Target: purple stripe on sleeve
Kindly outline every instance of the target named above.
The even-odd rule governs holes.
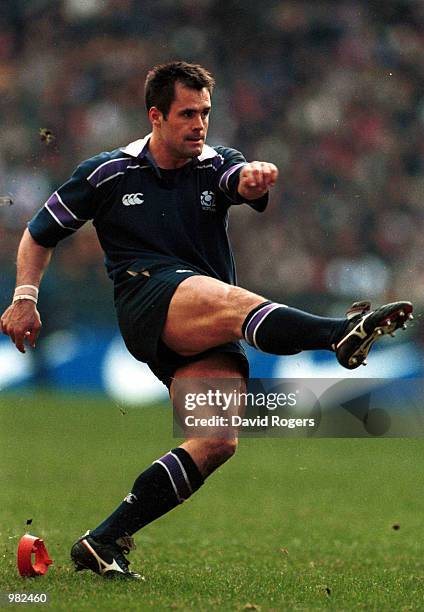
[[[254,315],[247,325],[245,331],[245,338],[249,345],[255,346],[254,338],[255,332],[258,327],[265,317],[273,310],[279,306],[274,303],[266,305],[254,314]]]
[[[102,164],[87,177],[88,182],[94,187],[99,187],[103,183],[116,176],[120,174],[123,174],[127,167],[132,161],[129,157],[107,161]]]
[[[227,193],[229,188],[228,182],[231,175],[240,168],[247,164],[244,162],[237,164],[230,167],[222,176],[219,182],[219,186],[221,190]]]
[[[179,462],[175,456],[171,453],[167,453],[167,454],[160,458],[157,462],[164,465],[168,470],[170,476],[176,489],[178,498],[181,502],[187,499],[191,495],[191,491],[184,474],[182,470]]]
[[[72,213],[60,199],[56,191],[46,202],[45,206],[50,213],[59,225],[66,229],[74,231],[78,229],[87,221],[79,219]]]

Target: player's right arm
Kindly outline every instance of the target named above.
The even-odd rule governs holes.
[[[20,352],[25,353],[25,339],[31,347],[35,348],[35,343],[41,328],[41,322],[36,303],[29,299],[19,299],[11,304],[1,316],[1,329],[3,333],[9,336]],[[41,246],[34,239],[26,228],[20,243],[17,256],[17,273],[16,286],[39,287],[43,275],[50,261],[53,249]],[[34,294],[34,290],[28,289],[28,293]]]
[[[103,160],[108,159],[104,153],[81,164],[66,183],[55,192],[51,196],[30,222],[24,233],[18,249],[17,262],[17,274],[15,294],[12,303],[1,316],[1,331],[10,337],[20,352],[25,353],[25,341],[30,347],[35,347],[35,343],[41,328],[41,321],[36,305],[39,284],[50,261],[54,248],[59,241],[74,233],[89,219],[94,217],[97,199],[98,187],[104,180],[105,165]],[[26,294],[30,294],[30,297],[22,298]]]

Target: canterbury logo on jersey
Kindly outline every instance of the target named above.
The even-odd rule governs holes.
[[[137,193],[133,194],[125,194],[122,199],[122,203],[126,206],[137,205],[142,204],[144,201],[143,197],[143,193]]]

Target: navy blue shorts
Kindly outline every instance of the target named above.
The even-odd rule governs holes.
[[[202,275],[197,272],[178,267],[178,263],[173,267],[160,265],[151,267],[147,273],[131,269],[125,278],[115,285],[115,304],[120,330],[126,346],[131,354],[138,360],[146,363],[155,375],[169,388],[175,372],[179,367],[195,362],[204,357],[212,354],[227,353],[234,354],[239,360],[243,373],[247,379],[249,372],[249,366],[246,354],[240,342],[230,342],[189,357],[182,356],[168,348],[161,339],[162,331],[165,323],[170,302],[177,287],[182,281],[191,276]],[[176,272],[180,269],[185,271]]]

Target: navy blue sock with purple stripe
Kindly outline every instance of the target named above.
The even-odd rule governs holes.
[[[291,307],[267,301],[259,305],[248,314],[242,326],[242,333],[247,343],[262,351],[274,354],[283,355],[295,354],[303,350],[316,350],[320,349],[331,350],[333,345],[342,337],[347,325],[347,319],[319,317]]]
[[[183,448],[179,447],[172,450],[156,461],[137,478],[131,491],[113,513],[89,534],[100,541],[113,541],[125,535],[132,535],[144,526],[158,518],[183,502],[203,484],[204,480],[192,458]]]

